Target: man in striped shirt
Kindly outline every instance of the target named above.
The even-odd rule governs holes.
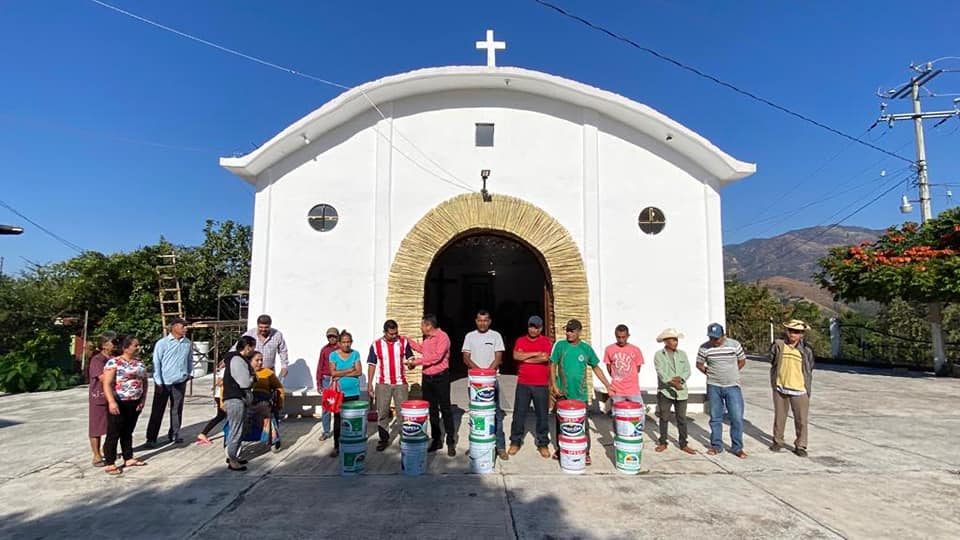
[[[368,393],[374,396],[377,409],[379,440],[376,449],[382,452],[390,443],[390,435],[389,428],[391,399],[398,414],[402,403],[408,399],[408,390],[405,372],[405,363],[414,357],[409,341],[405,338],[399,335],[398,326],[395,320],[387,320],[383,326],[383,336],[372,344],[367,357],[368,371]]]
[[[708,455],[715,455],[723,452],[722,435],[724,411],[729,413],[730,422],[731,452],[741,459],[747,458],[742,442],[744,403],[740,383],[740,370],[745,366],[746,356],[740,343],[725,336],[723,326],[717,323],[713,323],[708,326],[707,332],[709,340],[700,346],[697,358],[697,368],[706,375],[707,389],[710,416],[711,440],[711,448],[707,451]]]

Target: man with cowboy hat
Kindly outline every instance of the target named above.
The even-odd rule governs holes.
[[[695,454],[694,450],[687,445],[687,437],[686,412],[688,395],[686,383],[691,374],[690,364],[685,352],[677,349],[679,339],[684,337],[682,333],[672,327],[661,332],[656,339],[658,343],[664,343],[664,348],[655,353],[654,362],[658,380],[658,388],[657,399],[659,415],[659,437],[655,452],[662,452],[667,449],[668,417],[672,406],[674,410],[679,434],[678,441],[681,450],[689,454]]]
[[[773,434],[774,443],[770,446],[770,451],[779,452],[784,446],[784,433],[788,406],[793,412],[796,435],[793,452],[800,457],[807,457],[807,431],[809,406],[812,383],[812,373],[815,363],[813,350],[803,339],[809,327],[803,320],[793,319],[783,325],[785,329],[785,339],[775,340],[770,349],[771,370],[770,375],[775,415]]]

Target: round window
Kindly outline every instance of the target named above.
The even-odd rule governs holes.
[[[313,207],[308,214],[308,222],[313,229],[322,232],[326,232],[335,228],[338,222],[338,214],[335,208],[328,204],[320,204]]]
[[[661,232],[665,226],[665,217],[662,211],[655,207],[647,207],[640,212],[638,220],[639,227],[644,233],[653,235]]]

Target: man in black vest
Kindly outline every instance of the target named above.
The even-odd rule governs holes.
[[[242,336],[238,341],[232,355],[225,362],[225,370],[223,378],[222,398],[229,428],[229,435],[226,448],[228,469],[235,471],[242,471],[247,469],[245,460],[239,460],[239,454],[243,433],[243,422],[246,415],[246,407],[252,404],[252,394],[250,389],[256,377],[252,368],[249,364],[249,359],[255,351],[256,340],[249,336]]]

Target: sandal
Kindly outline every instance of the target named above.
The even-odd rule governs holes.
[[[198,439],[195,444],[199,446],[208,446],[212,444],[211,440],[205,439]]]
[[[592,465],[591,455],[587,455],[585,459],[585,464],[588,466]]]
[[[96,468],[104,467],[106,464],[103,458],[99,460],[92,461],[92,466]]]
[[[110,475],[115,476],[122,474],[122,469],[119,468],[114,465],[112,465],[105,468],[104,472]]]
[[[148,464],[147,463],[136,459],[132,459],[134,460],[126,461],[124,464],[125,467],[140,467],[145,466]]]

